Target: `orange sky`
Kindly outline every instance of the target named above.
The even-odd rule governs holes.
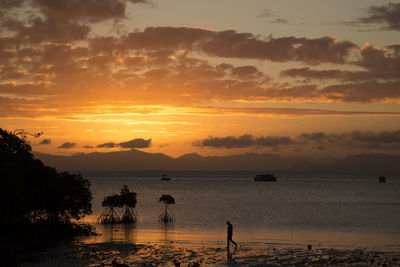
[[[34,151],[56,154],[70,154],[78,152],[111,151],[134,148],[176,156],[193,152],[205,155],[221,155],[249,152],[321,156],[376,152],[397,154],[400,147],[400,46],[398,39],[400,28],[400,3],[383,1],[312,1],[208,1],[86,0],[1,1],[0,18],[0,127],[45,133],[38,139],[30,140]]]

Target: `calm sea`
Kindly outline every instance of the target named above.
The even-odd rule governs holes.
[[[85,175],[91,182],[91,188],[94,196],[93,203],[94,214],[86,220],[91,220],[102,213],[101,201],[104,197],[119,192],[123,184],[127,185],[131,191],[136,192],[138,201],[136,209],[140,220],[133,226],[106,226],[96,225],[97,229],[102,235],[96,241],[151,242],[167,242],[201,244],[206,243],[223,243],[226,238],[226,221],[230,220],[234,227],[234,239],[240,243],[253,244],[302,245],[308,244],[345,247],[347,246],[396,249],[400,249],[400,176],[387,176],[385,185],[378,183],[378,177],[374,175],[316,174],[276,173],[278,182],[257,182],[253,180],[256,173],[250,172],[170,172],[171,181],[160,181],[161,173],[99,174]],[[157,201],[162,194],[171,194],[175,199],[176,204],[169,207],[175,216],[175,223],[165,226],[156,222],[163,209],[163,205]]]

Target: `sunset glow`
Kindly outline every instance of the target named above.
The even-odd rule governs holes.
[[[0,59],[0,125],[8,130],[21,129],[34,133],[43,131],[41,138],[30,140],[34,151],[55,154],[69,155],[79,152],[85,153],[114,151],[135,148],[151,152],[159,152],[175,157],[194,152],[204,155],[224,155],[249,152],[320,156],[375,152],[396,154],[400,145],[400,47],[398,36],[400,28],[396,14],[399,4],[382,1],[294,1],[173,1],[59,1],[36,0],[32,1],[6,1],[1,3]],[[123,148],[117,144],[137,139],[150,140],[147,146]],[[267,141],[242,144],[244,136]]]

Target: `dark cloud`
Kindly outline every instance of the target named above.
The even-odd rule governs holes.
[[[64,143],[57,148],[61,149],[68,149],[76,147],[76,143],[72,142],[66,142]]]
[[[150,3],[149,1],[143,0],[87,0],[83,1],[77,0],[61,0],[57,1],[51,0],[2,0],[0,3],[0,24],[3,28],[15,33],[20,43],[39,43],[48,41],[61,42],[71,42],[85,39],[93,26],[89,24],[112,19],[122,19],[126,18],[126,6],[128,2],[135,4],[142,3]],[[30,17],[20,18],[13,13],[14,8],[22,7],[25,9],[32,9]]]
[[[329,80],[331,79],[340,81],[351,82],[357,81],[358,82],[363,81],[380,79],[389,80],[400,79],[397,71],[374,70],[366,71],[345,71],[337,69],[325,70],[318,70],[312,69],[308,67],[298,68],[289,69],[281,71],[281,76],[284,77],[292,77],[290,78],[301,77],[306,79],[325,80]]]
[[[151,2],[152,1],[144,0],[129,0],[127,1],[135,4],[141,3],[144,4],[150,4]]]
[[[193,47],[196,43],[205,38],[213,36],[216,33],[210,30],[197,28],[177,27],[148,27],[142,32],[132,32],[122,39],[123,44],[130,49],[145,49],[149,50],[158,49],[193,49]]]
[[[152,1],[144,0],[87,0],[83,1],[77,0],[56,0],[58,1],[50,0],[0,0],[0,7],[5,9],[19,7],[24,4],[31,5],[34,7],[39,8],[42,13],[48,18],[57,18],[62,21],[73,21],[98,22],[110,19],[121,18],[125,18],[126,16],[125,12],[127,3],[138,4],[150,4]]]
[[[235,148],[242,148],[254,146],[263,147],[276,147],[282,145],[289,145],[293,143],[290,137],[278,137],[274,136],[258,137],[256,138],[251,135],[244,135],[237,137],[232,136],[224,137],[215,137],[211,136],[201,141],[197,141],[192,144],[195,146],[203,147],[222,148],[226,148],[230,149]]]
[[[19,68],[15,66],[5,66],[1,67],[0,65],[0,76],[2,80],[17,80],[22,78],[27,75],[26,74],[25,72],[19,70]]]
[[[233,108],[223,107],[213,108],[209,107],[211,108],[206,112],[213,114],[238,114],[236,115],[244,114],[251,115],[249,114],[260,115],[272,115],[297,116],[352,116],[375,115],[383,115],[396,116],[400,115],[400,112],[384,112],[362,111],[342,111],[338,110],[316,109],[288,108]]]
[[[22,5],[25,0],[0,0],[0,9],[5,9],[18,7]]]
[[[208,54],[221,57],[242,58],[265,59],[281,62],[288,61],[303,61],[307,63],[314,64],[329,62],[332,63],[344,63],[346,59],[350,54],[352,50],[356,49],[357,45],[348,41],[339,41],[331,37],[327,37],[312,39],[291,37],[273,38],[271,37],[267,40],[262,40],[250,33],[238,33],[232,30],[217,32],[200,46],[202,50]]]
[[[275,38],[271,37],[265,40],[261,39],[250,33],[239,33],[233,30],[217,32],[204,29],[181,27],[150,27],[141,32],[132,32],[122,39],[121,46],[127,49],[179,49],[198,50],[212,56],[235,58],[244,58],[269,60],[281,62],[290,61],[303,61],[311,64],[328,63],[344,63],[352,51],[358,48],[356,44],[348,41],[339,41],[335,38],[325,37],[313,39],[290,37]]]
[[[17,84],[9,82],[10,83],[0,83],[0,92],[3,93],[8,93],[18,95],[26,95],[24,96],[39,95],[44,94],[49,91],[46,89],[46,85],[45,85],[41,83],[25,83]]]
[[[289,69],[281,72],[281,76],[295,78],[300,77],[305,78],[308,83],[313,79],[321,81],[331,79],[343,82],[339,84],[331,84],[328,86],[316,88],[316,90],[310,90],[309,94],[313,93],[317,97],[332,100],[339,102],[357,102],[361,103],[374,102],[381,102],[400,98],[400,78],[399,74],[400,68],[400,60],[399,45],[393,44],[384,49],[367,44],[360,50],[361,60],[353,63],[366,69],[365,71],[345,71],[337,69],[329,70],[316,70],[308,67]]]
[[[95,147],[97,148],[113,148],[117,146],[117,144],[113,142],[105,142],[107,143],[100,144]]]
[[[150,139],[146,140],[141,138],[137,138],[126,142],[122,142],[118,144],[119,147],[132,149],[135,148],[147,148],[151,146],[152,140]]]
[[[124,19],[127,4],[150,3],[143,0],[64,0],[60,1],[46,0],[32,0],[20,1],[15,5],[3,0],[3,5],[17,8],[24,4],[32,7],[31,16],[22,22],[13,17],[1,20],[8,35],[0,38],[0,79],[0,93],[21,97],[73,99],[78,97],[83,100],[99,95],[102,99],[117,100],[130,99],[134,102],[147,103],[199,103],[216,100],[225,101],[247,101],[306,100],[352,102],[396,101],[398,97],[393,88],[399,68],[399,47],[395,45],[380,49],[370,46],[359,48],[353,42],[337,40],[331,37],[311,38],[284,37],[278,38],[257,36],[251,33],[241,33],[231,30],[219,32],[207,29],[183,27],[153,27],[113,36],[96,36],[96,32],[91,32],[94,23],[112,19]],[[223,58],[254,59],[281,62],[296,61],[308,64],[333,63],[338,64],[355,64],[367,70],[355,72],[339,70],[313,70],[309,68],[287,70],[281,74],[288,77],[303,77],[309,80],[324,77],[347,82],[339,85],[330,82],[328,87],[319,82],[285,84],[273,80],[254,65],[239,66],[223,63]],[[370,92],[372,86],[378,86],[381,94]],[[279,18],[269,10],[264,13],[274,19]],[[359,62],[354,62],[355,55],[361,55]],[[384,83],[390,80],[394,84]],[[370,84],[362,82],[376,82]]]
[[[38,143],[41,145],[47,145],[51,144],[51,139],[44,139]]]
[[[273,11],[269,9],[265,9],[263,10],[262,10],[260,14],[256,17],[271,17],[275,16],[274,11]]]
[[[43,18],[37,17],[32,20],[28,26],[22,25],[21,26],[18,31],[17,37],[26,42],[36,43],[40,43],[44,41],[65,42],[71,42],[85,39],[90,30],[90,27],[86,25],[82,25],[72,22],[67,21],[63,21],[57,18]],[[59,2],[58,0],[53,2]]]
[[[381,132],[361,131],[355,131],[346,133],[342,133],[332,134],[321,132],[308,133],[304,133],[298,136],[299,143],[304,142],[303,145],[312,142],[326,145],[343,146],[354,147],[372,149],[398,149],[400,146],[400,130],[398,131],[385,131]]]
[[[302,139],[310,141],[314,141],[319,142],[324,140],[328,137],[327,136],[324,132],[315,132],[311,133],[304,133],[299,136],[300,139]]]
[[[335,133],[335,134],[320,132],[302,133],[296,137],[282,136],[269,136],[253,137],[252,135],[248,134],[241,136],[215,137],[211,136],[203,140],[193,142],[193,146],[215,148],[220,149],[224,148],[227,149],[257,147],[271,147],[274,151],[280,147],[293,145],[296,146],[296,151],[300,150],[299,146],[311,146],[318,150],[325,150],[329,147],[353,147],[367,149],[396,149],[400,148],[400,130],[398,131],[388,131],[375,133],[373,132],[368,132],[356,131],[345,133]]]
[[[128,141],[119,143],[112,142],[108,142],[101,144],[97,145],[96,148],[107,148],[107,149],[120,147],[121,148],[129,149],[140,148],[147,148],[151,146],[152,142],[152,140],[150,139],[146,140],[146,139],[139,138]]]
[[[400,3],[389,3],[384,5],[378,6],[373,6],[369,7],[367,11],[367,15],[359,19],[359,22],[364,23],[376,23],[383,24],[386,29],[400,31]]]
[[[399,45],[393,45],[389,46],[383,49],[367,44],[360,50],[361,54],[362,60],[358,62],[358,66],[359,65],[368,69],[374,70],[387,71],[394,71],[398,73],[400,69],[400,62]]]
[[[360,103],[377,102],[383,101],[391,99],[400,99],[400,80],[398,81],[390,82],[386,82],[370,81],[359,83],[353,83],[339,84],[325,87],[319,91],[320,95],[327,99],[328,99],[340,102],[356,102]]]
[[[245,80],[252,80],[257,79],[261,77],[265,77],[263,73],[259,71],[256,67],[252,66],[239,66],[241,67],[236,67],[231,70],[233,75],[234,75],[240,79]]]
[[[279,24],[287,24],[290,22],[286,19],[281,18],[277,18],[275,19],[270,21],[270,23]]]
[[[352,140],[352,141],[363,142],[381,144],[399,143],[400,145],[400,131],[388,131],[377,133],[371,132],[367,132],[356,131],[349,133],[342,136],[342,138],[348,138]]]
[[[123,18],[125,15],[126,2],[119,0],[87,0],[83,1],[77,0],[61,0],[57,1],[51,0],[34,0],[34,3],[38,5],[41,9],[43,13],[49,17],[58,18],[65,21],[72,20],[82,20],[92,22],[97,22],[113,18]]]
[[[211,136],[204,140],[193,143],[193,145],[201,147],[225,148],[238,148],[249,147],[254,145],[254,141],[253,136],[249,135],[244,135],[242,136],[236,137],[232,136],[224,137],[215,137]]]
[[[276,15],[274,11],[268,9],[264,9],[257,17],[262,18],[271,18],[273,19],[268,22],[272,23],[283,24],[288,24],[289,22],[288,20],[280,17]]]

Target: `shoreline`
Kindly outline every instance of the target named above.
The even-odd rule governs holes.
[[[255,231],[251,229],[245,229],[237,227],[234,234],[234,240],[240,243],[250,246],[266,246],[305,247],[309,245],[342,249],[363,249],[385,251],[390,251],[394,249],[400,251],[400,237],[398,234],[362,232],[350,232],[311,230],[291,229],[293,230],[281,229],[266,229]],[[92,223],[99,235],[86,237],[78,238],[81,242],[87,243],[102,242],[120,242],[140,244],[145,244],[149,243],[156,244],[172,242],[178,244],[194,246],[199,245],[218,245],[226,239],[226,230],[224,227],[211,229],[203,228],[188,228],[178,224],[163,225],[158,223],[151,225],[139,223],[129,225],[123,224],[108,225]]]
[[[112,261],[116,260],[129,266],[267,266],[279,266],[283,265],[298,266],[385,266],[400,266],[400,251],[387,251],[363,249],[342,249],[326,247],[314,247],[310,250],[305,247],[292,247],[239,243],[238,250],[232,252],[228,261],[226,248],[224,243],[212,245],[197,244],[199,245],[177,244],[173,242],[169,242],[156,244],[152,243],[142,243],[138,244],[119,242],[83,243],[85,242],[76,241],[71,244],[65,244],[41,253],[41,261],[36,263],[26,263],[23,267],[78,266],[112,266]]]

